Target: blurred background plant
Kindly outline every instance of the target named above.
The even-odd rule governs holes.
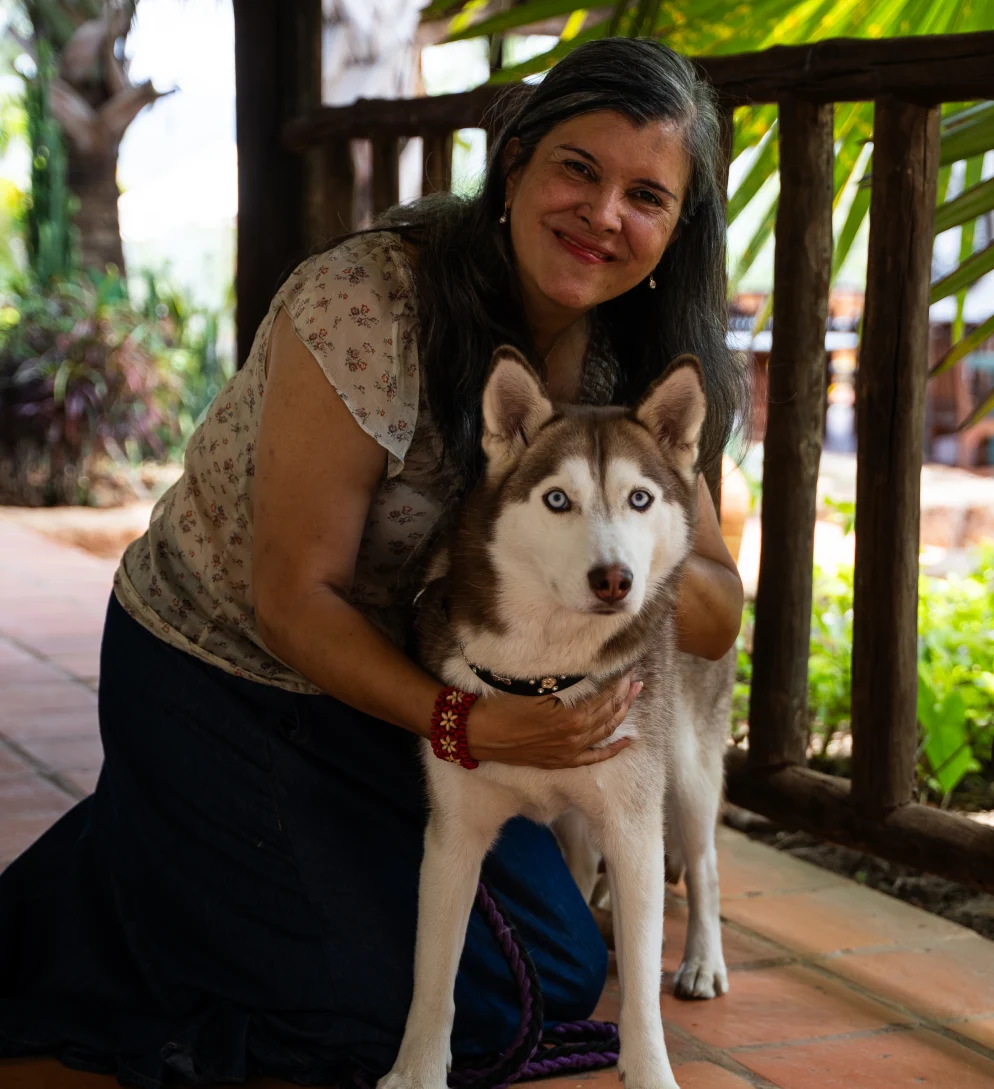
[[[144,299],[134,304],[119,273],[111,272],[54,279],[40,292],[29,277],[0,290],[0,502],[26,505],[92,503],[94,478],[102,461],[116,464],[123,472],[147,459],[176,460],[202,413],[231,373],[217,352],[218,316],[190,305],[163,281],[146,272]]]
[[[919,580],[918,707],[919,726],[918,779],[922,797],[945,806],[955,802],[958,808],[994,808],[994,562],[994,544],[980,548],[974,572],[964,577],[939,578],[922,575]],[[841,566],[834,571],[815,570],[809,666],[809,753],[812,767],[834,774],[849,775],[850,735],[853,567]],[[734,696],[734,739],[739,745],[747,740],[754,604],[748,601],[738,644],[738,667]]]
[[[163,96],[148,80],[135,85],[129,80],[125,46],[138,0],[22,0],[11,8],[6,35],[22,50],[17,63],[26,85],[33,164],[37,170],[47,172],[49,178],[37,194],[32,174],[32,198],[50,193],[48,206],[39,209],[38,223],[50,223],[54,234],[65,231],[73,221],[82,267],[104,270],[109,266],[125,269],[118,211],[117,161],[121,139],[140,111]],[[53,243],[66,261],[52,273],[65,273],[69,265],[68,244],[59,236]]]
[[[0,103],[0,156],[16,138],[27,142],[31,161],[26,192],[7,180],[0,184],[0,224],[4,227],[0,256],[0,502],[21,505],[84,504],[130,497],[128,483],[143,460],[177,461],[198,420],[234,368],[219,352],[219,327],[233,308],[232,291],[222,311],[192,304],[166,276],[142,269],[129,283],[125,275],[117,208],[116,157],[120,137],[141,108],[160,97],[149,82],[131,86],[122,47],[136,4],[87,0],[34,0],[11,6],[4,49],[22,79],[22,94],[8,94]],[[119,479],[101,491],[95,484],[111,475]]]

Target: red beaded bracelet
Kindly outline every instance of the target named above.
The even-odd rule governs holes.
[[[474,694],[467,693],[453,687],[444,687],[437,696],[431,721],[431,744],[435,757],[458,764],[469,770],[477,768],[480,763],[469,755],[466,734],[466,727],[469,710],[478,697]]]

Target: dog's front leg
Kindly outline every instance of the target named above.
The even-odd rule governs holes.
[[[666,1051],[660,1009],[660,996],[663,930],[664,868],[662,821],[662,798],[655,804],[641,802],[637,811],[608,813],[602,840],[611,889],[615,939],[621,995],[619,1073],[628,1089],[678,1089]]]
[[[380,1080],[377,1089],[445,1089],[451,1053],[450,1042],[454,1013],[454,984],[482,862],[501,822],[485,822],[452,812],[433,812],[426,827],[424,855],[420,875],[413,998],[398,1056],[390,1073]]]

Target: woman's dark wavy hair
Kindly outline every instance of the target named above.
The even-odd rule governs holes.
[[[391,210],[377,225],[411,238],[420,250],[414,273],[420,313],[419,348],[423,362],[429,406],[444,441],[446,456],[467,485],[476,480],[482,468],[480,407],[484,382],[494,348],[513,343],[544,375],[544,362],[533,343],[525,315],[508,230],[500,224],[508,172],[525,165],[544,136],[557,125],[579,115],[604,110],[617,111],[638,125],[661,120],[675,123],[692,163],[679,233],[655,268],[656,291],[643,283],[596,308],[595,319],[607,335],[620,372],[614,402],[632,404],[678,354],[691,351],[700,359],[706,379],[708,408],[701,441],[701,469],[708,475],[717,469],[742,400],[743,380],[726,347],[725,253],[726,220],[719,178],[720,132],[715,93],[686,58],[652,40],[612,38],[583,45],[557,63],[538,86],[516,89],[509,101],[511,114],[492,145],[482,189],[471,200],[440,194]],[[520,148],[512,163],[505,164],[505,151],[511,138],[518,138]]]

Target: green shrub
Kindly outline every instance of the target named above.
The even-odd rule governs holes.
[[[189,306],[180,297],[148,276],[146,298],[140,307],[133,306],[121,278],[111,272],[101,279],[55,280],[46,290],[24,283],[0,291],[0,501],[34,505],[87,502],[92,461],[102,453],[136,462],[177,456],[198,419],[228,375],[217,354],[217,317]]]
[[[988,546],[980,552],[977,572],[967,577],[942,579],[922,575],[919,581],[918,699],[919,741],[918,775],[922,796],[945,802],[970,774],[981,773],[988,782],[994,770],[991,747],[994,740],[994,546]],[[809,665],[809,717],[810,751],[814,764],[825,770],[847,773],[846,740],[850,734],[853,570],[843,567],[833,574],[815,571]],[[748,603],[738,645],[738,668],[734,699],[733,736],[740,741],[747,733],[753,619],[753,605]]]
[[[168,455],[173,458],[179,458],[190,436],[210,404],[235,371],[232,361],[221,356],[218,343],[221,315],[208,309],[195,307],[175,288],[149,271],[142,272],[144,295],[140,308],[146,319],[164,330],[170,346],[164,355],[169,371],[177,378],[179,399],[176,409],[177,430],[169,444]]]

